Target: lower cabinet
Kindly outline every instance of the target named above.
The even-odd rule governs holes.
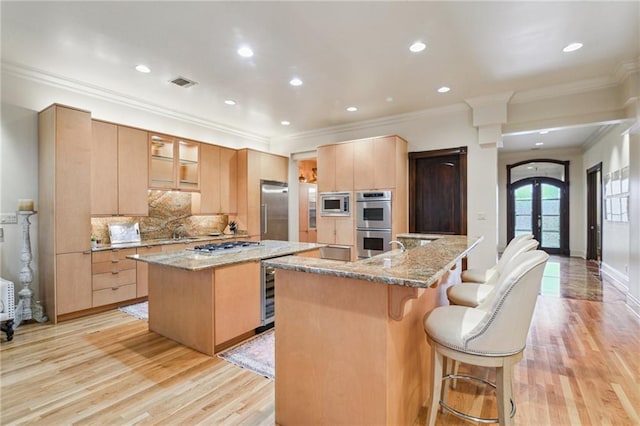
[[[92,289],[90,284],[92,264],[91,261],[91,253],[78,252],[80,253],[68,253],[56,255],[56,304],[57,316],[92,308]]]
[[[215,346],[254,330],[261,325],[261,261],[254,261],[239,264],[220,267],[214,270],[214,326]]]
[[[97,307],[136,298],[136,261],[125,258],[129,255],[134,255],[137,249],[131,248],[132,249],[112,250],[95,252],[92,257],[92,307]]]

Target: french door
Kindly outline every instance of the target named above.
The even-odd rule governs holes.
[[[535,239],[540,242],[540,248],[551,254],[569,254],[568,243],[568,191],[566,183],[552,178],[536,177],[521,180],[509,185],[508,216],[508,236],[509,240],[516,236],[523,234],[533,234]]]

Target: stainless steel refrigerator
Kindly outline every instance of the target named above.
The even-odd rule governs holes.
[[[277,240],[288,241],[288,187],[287,183],[271,181],[261,181],[261,240]]]

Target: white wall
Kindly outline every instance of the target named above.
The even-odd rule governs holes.
[[[540,150],[511,153],[499,153],[498,160],[498,177],[499,229],[498,245],[502,251],[507,243],[507,173],[506,166],[527,160],[536,159],[551,159],[565,161],[570,161],[569,170],[569,202],[570,206],[569,241],[570,255],[584,258],[586,254],[586,207],[585,202],[586,172],[583,168],[582,150],[577,149],[570,149]]]
[[[16,214],[18,199],[25,198],[37,200],[38,196],[38,162],[37,117],[33,111],[12,105],[3,104],[1,120],[0,167],[0,212]],[[0,276],[15,283],[16,293],[22,288],[19,281],[19,275],[22,265],[20,258],[22,246],[22,232],[21,221],[17,224],[3,224],[4,234],[4,242],[0,244]],[[33,258],[31,265],[34,277],[31,287],[34,292],[34,300],[39,300],[39,287],[37,238],[38,215],[30,217],[31,224],[30,231]]]
[[[492,266],[496,262],[497,230],[497,148],[488,146],[479,146],[477,140],[477,130],[472,124],[472,111],[466,104],[458,104],[446,108],[423,111],[396,118],[390,117],[385,119],[359,123],[358,127],[352,126],[338,127],[295,137],[272,140],[271,150],[285,155],[313,150],[325,144],[384,135],[398,135],[407,140],[409,152],[414,152],[464,146],[468,147],[468,180],[467,184],[468,202],[468,234],[474,236],[483,236],[484,240],[469,256],[469,267],[479,268]],[[477,219],[480,213],[485,216],[484,220]]]
[[[629,291],[627,297],[627,303],[640,317],[640,128],[637,132],[630,135],[629,149],[630,169],[630,221],[629,226],[630,230],[629,259]]]
[[[615,222],[608,222],[605,218],[602,229],[602,262],[603,271],[607,272],[627,287],[629,282],[628,270],[629,260],[629,234],[630,230],[629,223]],[[584,153],[583,169],[586,170],[602,161],[603,165],[602,170],[603,176],[629,165],[629,136],[621,134],[628,128],[628,125],[618,125],[606,134],[594,145]],[[639,220],[638,217],[630,217],[630,220]]]

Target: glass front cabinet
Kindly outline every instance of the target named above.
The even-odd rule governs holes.
[[[149,165],[149,189],[199,191],[199,183],[200,143],[159,134],[150,134],[149,141],[150,160]]]

